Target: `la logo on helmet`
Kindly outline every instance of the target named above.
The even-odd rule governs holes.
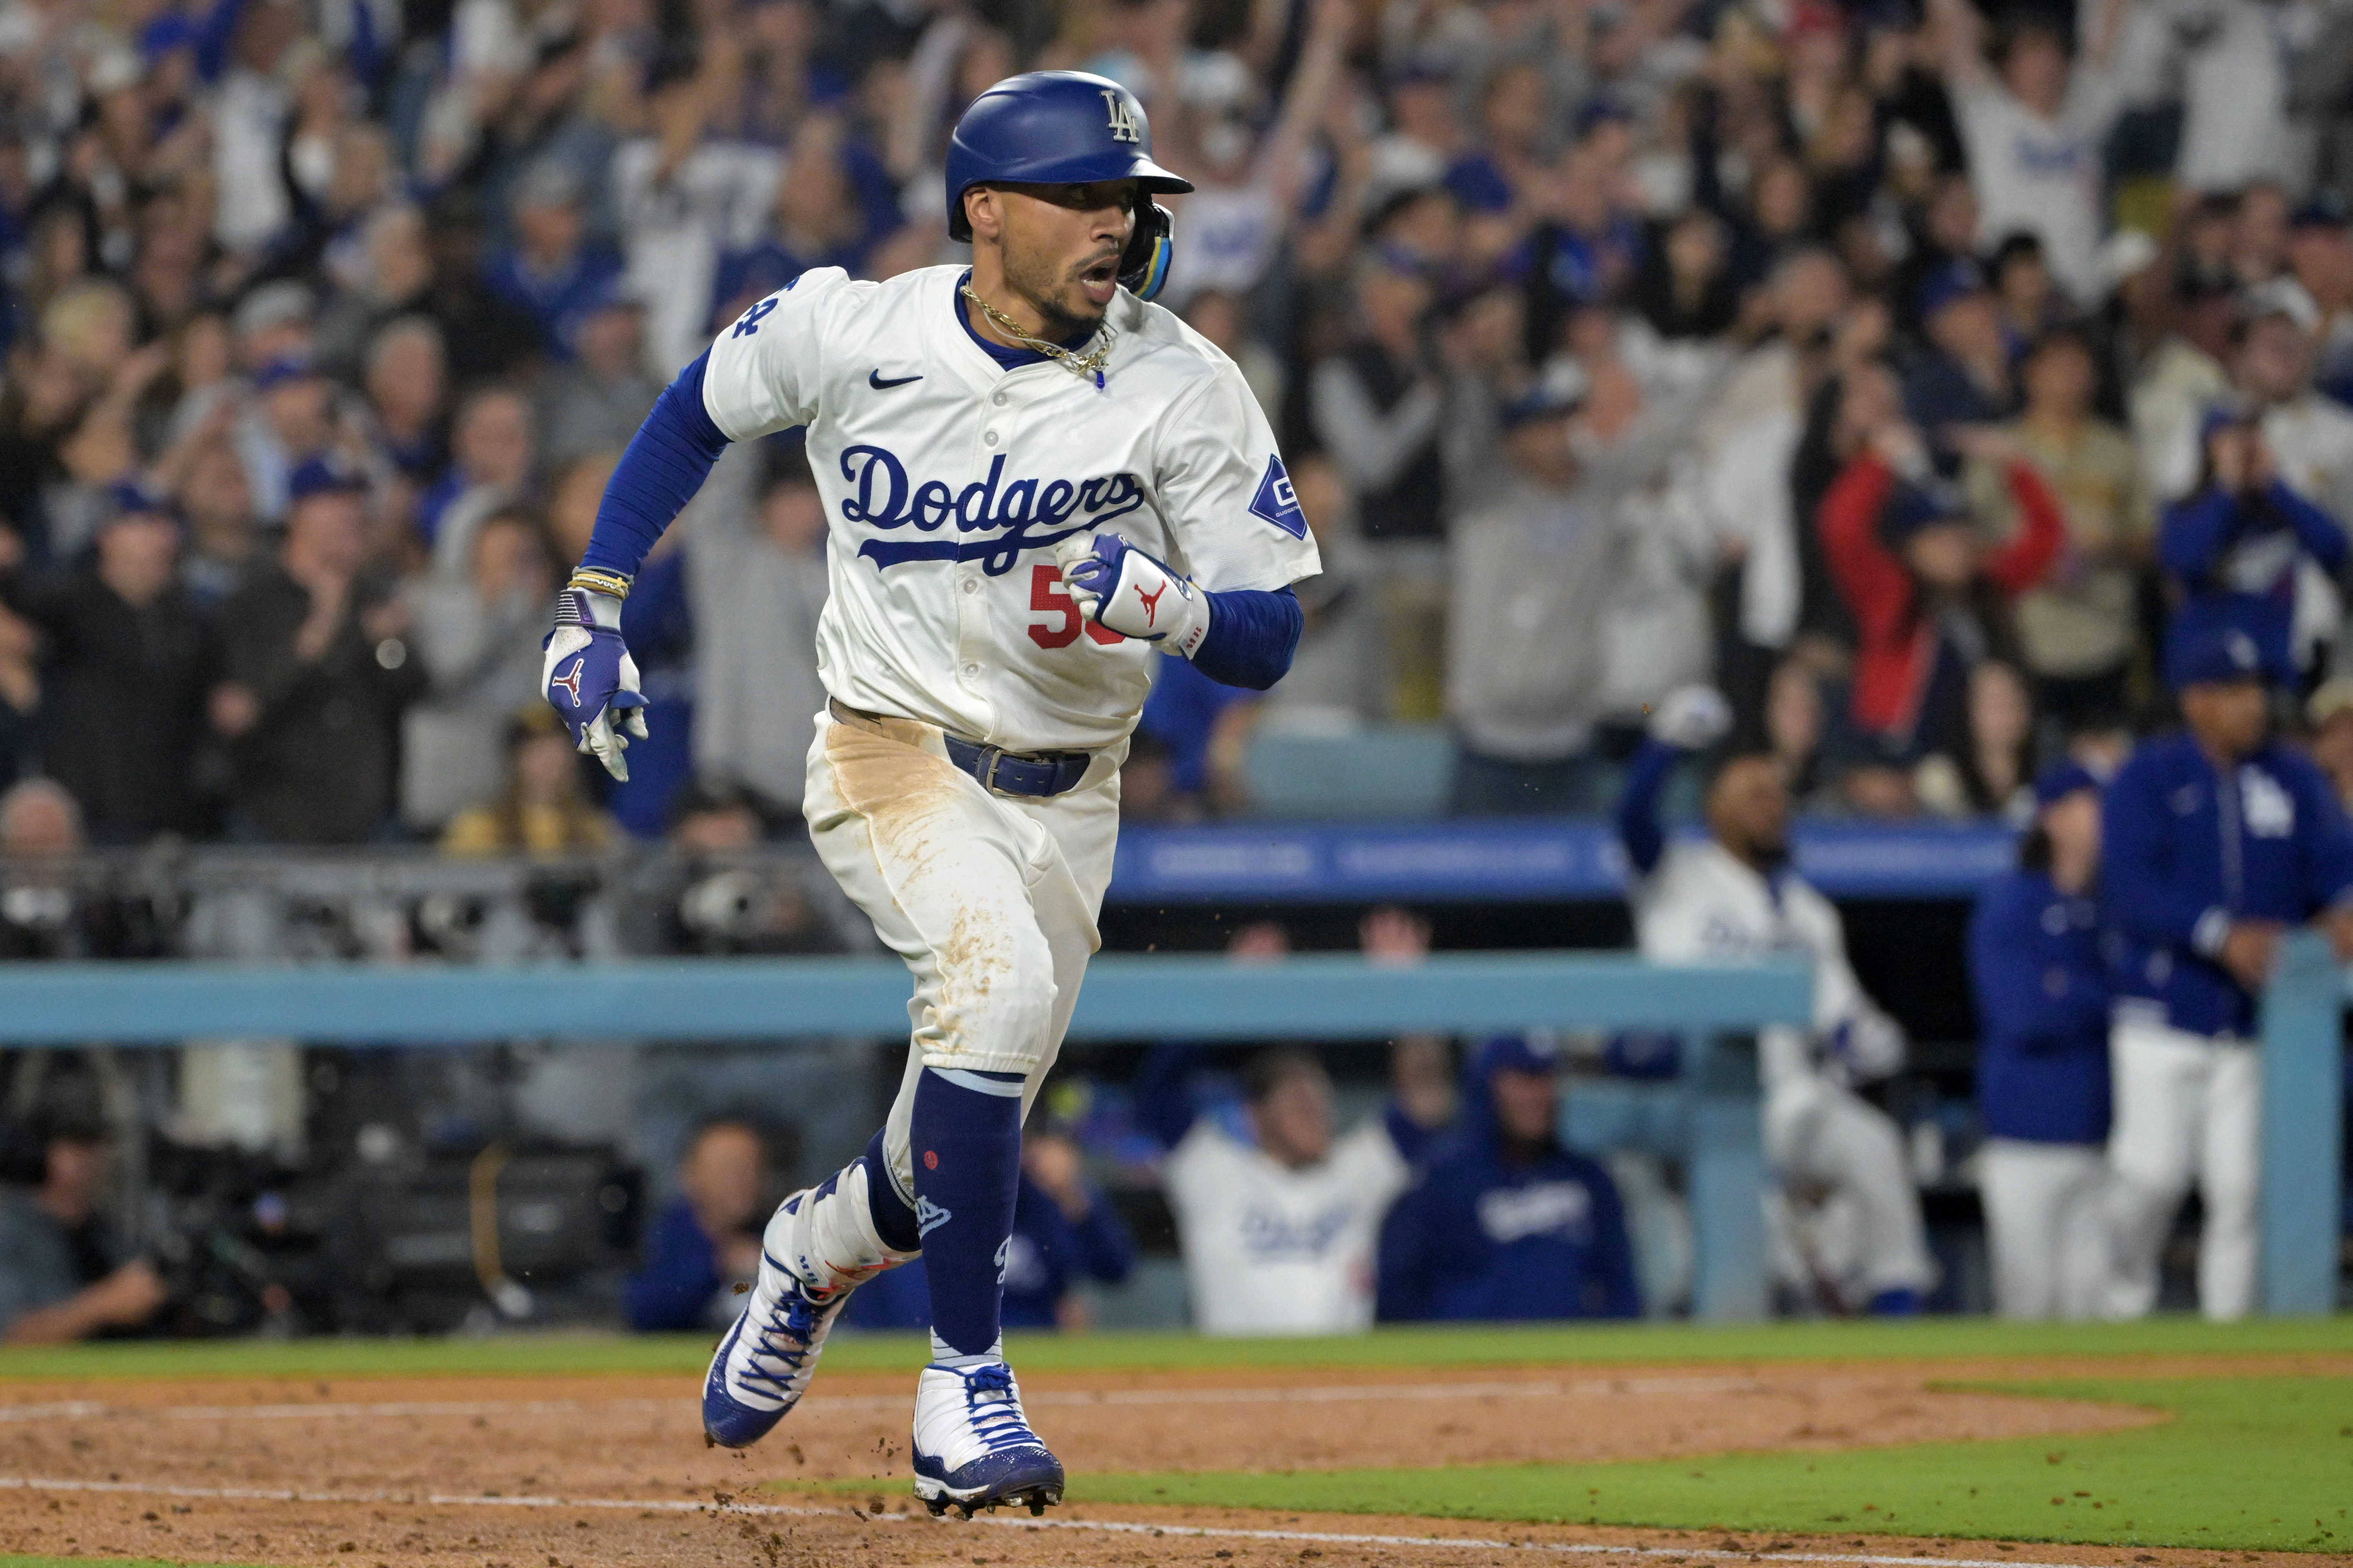
[[[1106,102],[1111,139],[1117,142],[1140,144],[1140,129],[1123,94],[1110,88],[1100,91]]]

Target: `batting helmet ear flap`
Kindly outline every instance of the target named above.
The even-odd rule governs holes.
[[[1145,199],[1137,207],[1132,236],[1121,257],[1118,282],[1142,300],[1149,301],[1161,290],[1166,279],[1173,241],[1173,215],[1159,204]]]

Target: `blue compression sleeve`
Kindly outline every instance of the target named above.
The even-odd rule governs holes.
[[[697,491],[729,443],[704,408],[702,391],[708,352],[685,367],[660,396],[616,467],[601,501],[589,543],[579,564],[633,576],[661,534]]]
[[[1617,814],[1617,826],[1629,861],[1639,875],[1646,876],[1656,867],[1664,848],[1664,836],[1658,816],[1659,797],[1683,752],[1652,737],[1639,747],[1629,767]]]
[[[1196,668],[1221,684],[1258,690],[1271,689],[1290,668],[1303,626],[1303,610],[1289,585],[1275,591],[1239,590],[1208,593],[1212,616],[1208,632],[1191,659]]]

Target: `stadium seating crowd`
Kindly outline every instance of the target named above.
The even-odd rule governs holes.
[[[1159,157],[1199,185],[1179,206],[1170,305],[1237,359],[1281,431],[1325,560],[1295,673],[1265,701],[1206,691],[1172,667],[1148,718],[1132,809],[1166,817],[1248,809],[1239,765],[1251,731],[1445,721],[1458,742],[1451,804],[1467,814],[1600,806],[1648,703],[1695,679],[1730,693],[1746,739],[1783,752],[1813,807],[1883,816],[2003,812],[2051,752],[2107,751],[2161,715],[2168,620],[2244,619],[2294,684],[2318,687],[2339,652],[2353,437],[2353,247],[2337,194],[2353,175],[2353,21],[2330,5],[2234,0],[2085,0],[2082,12],[1896,0],[16,0],[1,11],[0,784],[42,775],[64,786],[96,844],[181,837],[319,845],[443,836],[473,851],[658,835],[691,779],[792,816],[814,668],[737,669],[746,649],[801,648],[823,593],[823,513],[789,437],[731,457],[629,602],[656,735],[607,801],[554,800],[522,732],[553,574],[577,556],[605,477],[660,385],[735,313],[812,265],[877,277],[950,258],[939,192],[945,130],[979,87],[1023,67],[1086,68],[1131,84],[1150,109]]]
[[[435,925],[428,896],[382,920],[286,901],[288,930],[248,951],[223,901],[112,899],[104,922],[6,911],[9,956],[441,952],[456,956],[840,950],[837,910],[732,855],[797,837],[828,520],[794,434],[733,448],[636,583],[626,619],[652,721],[618,785],[570,753],[537,689],[551,593],[584,547],[607,477],[662,385],[745,308],[814,266],[875,279],[960,258],[945,235],[941,168],[948,128],[976,92],[1016,69],[1072,68],[1117,78],[1146,103],[1158,160],[1187,176],[1166,304],[1236,360],[1276,427],[1324,559],[1293,674],[1262,698],[1165,659],[1129,763],[1123,810],[1145,822],[1248,815],[1255,741],[1438,731],[1451,747],[1446,808],[1461,816],[1607,812],[1659,704],[1697,683],[1729,700],[1732,749],[1777,756],[1803,810],[1880,819],[2032,816],[2037,773],[2068,757],[2101,774],[2173,714],[2168,658],[2219,627],[2253,639],[2298,740],[2353,801],[2353,8],[2302,0],[0,0],[0,857],[174,842],[305,847],[435,842],[475,869],[501,856],[587,857],[633,838],[671,845],[626,891],[543,879],[480,896],[493,915]],[[1413,1078],[1445,1114],[1398,1107],[1338,1142],[1386,1171],[1467,1102],[1443,1155],[1466,1184],[1539,1167],[1545,1215],[1577,1214],[1578,1243],[1547,1262],[1579,1310],[1631,1311],[1645,1203],[1512,1127],[1552,1106],[1552,1063],[1501,1047]],[[1498,1297],[1439,1300],[1422,1241],[1452,1223],[1433,1195],[1381,1235],[1378,1203],[1357,1217],[1358,1278],[1335,1320],[1518,1311]],[[1164,1138],[1208,1163],[1280,1097],[1326,1152],[1337,1126],[1318,1069],[1281,1060]],[[1083,1187],[1038,1177],[1040,1235],[1097,1223]],[[681,1154],[706,1101],[681,1097],[659,1152]],[[87,1162],[51,1207],[86,1218]],[[684,1273],[723,1273],[725,1248],[702,1246]]]

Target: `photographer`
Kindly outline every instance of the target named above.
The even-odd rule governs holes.
[[[668,842],[672,851],[639,886],[640,929],[635,939],[639,951],[705,956],[760,956],[839,952],[842,940],[805,892],[794,863],[767,847],[769,827],[750,795],[736,786],[695,783],[681,791],[674,802]]]
[[[37,1152],[37,1167],[10,1174],[37,1175],[37,1183],[0,1192],[0,1343],[19,1344],[72,1342],[111,1330],[132,1330],[147,1322],[164,1303],[166,1289],[145,1259],[129,1258],[94,1211],[109,1163],[104,1130],[94,1119],[53,1112],[37,1122],[30,1142]]]

